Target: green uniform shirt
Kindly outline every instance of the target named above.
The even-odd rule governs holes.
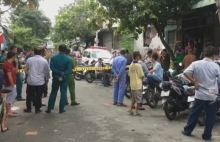
[[[70,59],[72,63],[72,68],[73,70],[76,66],[76,62],[75,59],[68,55],[68,56]],[[73,72],[72,70],[71,75]]]
[[[67,80],[70,73],[71,73],[72,69],[72,64],[73,66],[71,59],[69,57],[62,53],[58,54],[52,57],[50,61],[50,67],[52,71],[53,80],[54,79],[58,80],[61,76],[63,80]]]
[[[5,63],[6,57],[3,55],[1,55],[0,58],[0,69],[4,68],[3,67],[4,61]]]
[[[184,58],[184,55],[180,54],[178,54],[177,53],[176,58],[177,63],[182,63]]]
[[[22,69],[22,63],[21,59],[17,54],[16,57],[18,61],[18,69]],[[14,60],[13,65],[15,68],[16,66],[16,62]],[[17,75],[19,73],[18,71]]]
[[[163,66],[164,71],[168,71],[170,67],[170,58],[169,54],[166,54],[165,58],[164,59],[162,64]]]

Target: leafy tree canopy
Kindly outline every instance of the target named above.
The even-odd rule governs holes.
[[[67,5],[63,7],[59,10],[59,14],[56,17],[56,21],[55,25],[53,29],[53,38],[55,42],[62,41],[72,41],[72,40],[77,38],[77,37],[81,39],[81,41],[84,41],[90,38],[95,36],[95,32],[90,30],[88,27],[89,21],[92,16],[93,14],[94,16],[94,11],[92,11],[91,7],[91,3],[87,1],[82,0],[78,0],[73,3],[69,5]]]
[[[0,10],[0,14],[2,14],[6,11],[12,8],[16,8],[26,6],[24,5],[28,5],[28,7],[33,8],[38,8],[39,6],[39,1],[41,0],[0,0],[0,6],[9,6],[9,8],[7,10],[3,11]]]
[[[167,24],[167,20],[178,20],[181,16],[182,13],[191,10],[192,6],[202,0],[98,0],[100,4],[99,8],[94,8],[94,13],[98,13],[93,17],[92,23],[95,24],[105,21],[108,21],[108,26],[111,27],[115,23],[119,23],[119,27],[116,31],[122,34],[127,33],[134,33],[134,37],[137,38],[139,34],[143,32],[148,25],[154,25],[160,37],[163,44],[168,51],[171,56],[172,60],[175,60],[174,55],[169,45],[165,42],[164,37],[163,31]]]
[[[33,36],[42,39],[46,38],[49,35],[51,27],[51,22],[49,18],[45,16],[43,12],[38,10],[39,9],[31,9],[27,7],[23,7],[13,10],[13,12],[11,13],[11,17],[12,23],[17,25],[18,26],[26,28],[32,28],[30,36]]]
[[[45,41],[44,39],[40,39],[34,36],[30,36],[32,35],[32,29],[27,27],[21,27],[15,24],[11,24],[13,25],[10,25],[10,30],[11,28],[13,32],[9,33],[9,36],[13,38],[14,40],[13,44],[17,45],[18,47],[26,49],[31,48],[33,48],[37,46],[41,45],[46,42]]]

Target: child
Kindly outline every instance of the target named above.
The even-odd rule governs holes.
[[[135,115],[140,116],[140,112],[139,114],[138,112],[140,105],[140,104],[142,100],[142,82],[144,75],[142,67],[138,62],[140,57],[140,53],[136,52],[134,52],[133,55],[133,61],[129,68],[128,74],[130,77],[131,96],[131,100],[132,102],[129,108],[128,112],[132,115],[133,115],[132,107],[133,107],[135,103],[137,103]]]

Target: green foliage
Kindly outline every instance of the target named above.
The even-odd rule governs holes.
[[[11,17],[12,23],[22,27],[27,27],[32,29],[32,34],[31,32],[30,36],[34,36],[38,38],[44,39],[45,38],[49,35],[51,27],[51,23],[49,18],[44,15],[43,12],[36,9],[32,9],[25,7],[21,7],[23,8],[18,8],[13,11],[11,15]]]
[[[9,26],[12,31],[11,32],[7,32],[6,37],[9,42],[9,45],[14,44],[21,48],[27,49],[28,48],[32,48],[43,44],[47,41],[46,40],[45,38],[49,35],[51,27],[51,24],[50,19],[45,16],[42,12],[37,9],[32,8],[32,9],[29,8],[25,6],[21,7],[17,7],[13,10],[11,14],[11,18],[12,24]]]
[[[30,28],[25,27],[21,27],[15,24],[11,24],[13,25],[10,25],[10,29],[11,28],[13,32],[9,33],[14,39],[14,40],[13,44],[17,45],[17,46],[25,49],[30,48],[31,48],[41,45],[46,41],[41,39],[40,39],[34,36],[30,36],[32,33],[32,29]]]
[[[35,7],[36,8],[40,7],[39,6],[39,1],[41,0],[0,0],[0,5],[3,6],[1,5],[5,6],[9,6],[9,7],[8,11],[10,8],[17,8],[27,6],[27,4],[32,3]],[[4,11],[0,11],[0,14],[2,14],[8,10]]]
[[[83,41],[95,36],[95,32],[90,30],[88,24],[90,23],[89,21],[92,16],[93,14],[94,16],[94,11],[91,10],[91,3],[87,1],[82,0],[78,0],[73,3],[69,5],[67,5],[63,7],[59,10],[59,14],[56,17],[56,21],[55,25],[53,29],[53,37],[52,37],[55,42],[62,41],[66,40],[71,41],[77,37],[78,37]]]
[[[133,52],[134,42],[133,35],[131,34],[127,34],[129,35],[122,35],[120,42],[119,40],[120,48],[124,48],[130,51],[131,52]]]
[[[138,34],[142,33],[148,25],[154,25],[161,39],[161,40],[165,47],[171,55],[172,59],[175,60],[173,53],[168,44],[165,42],[163,32],[164,29],[167,25],[167,21],[172,19],[173,20],[178,20],[181,16],[182,13],[191,10],[192,6],[202,0],[99,0],[100,5],[99,8],[94,7],[94,13],[98,13],[92,17],[93,24],[106,21],[108,21],[108,27],[111,27],[115,23],[119,23],[119,27],[117,28],[117,32],[121,34],[129,33],[133,33],[135,38],[138,38]]]

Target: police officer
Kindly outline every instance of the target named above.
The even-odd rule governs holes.
[[[75,99],[75,81],[73,72],[71,71],[69,75],[69,80],[68,85],[70,94],[71,102],[71,106],[80,105],[80,103],[76,102]],[[73,70],[76,66],[76,62],[74,58],[73,58],[69,55],[70,53],[70,49],[67,49],[65,53],[71,60]],[[68,98],[67,101],[67,105],[69,104],[68,102]]]
[[[60,45],[59,48],[59,54],[56,55],[51,58],[50,64],[50,68],[52,71],[52,78],[53,76],[52,83],[52,88],[48,103],[48,107],[46,111],[46,113],[50,113],[54,108],[55,103],[56,99],[57,93],[60,87],[61,96],[60,100],[59,111],[60,113],[64,113],[65,111],[64,107],[65,107],[67,99],[67,90],[69,78],[69,75],[72,70],[72,63],[70,58],[65,55],[65,51],[67,50],[67,46],[65,45]]]
[[[120,52],[120,56],[116,57],[113,62],[112,70],[114,73],[115,78],[114,87],[114,96],[113,94],[114,98],[113,97],[114,102],[113,105],[122,106],[126,107],[128,105],[123,104],[125,90],[126,80],[126,69],[127,59],[125,57],[126,51],[125,49],[121,49]]]

